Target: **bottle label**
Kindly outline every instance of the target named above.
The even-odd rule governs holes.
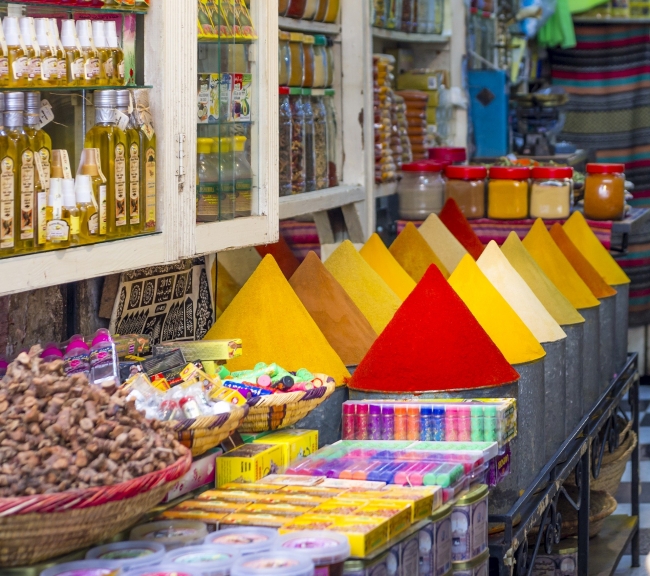
[[[66,80],[67,78],[66,60],[64,59],[57,59],[58,77],[59,80]],[[72,72],[72,75],[74,79],[75,77],[74,72]]]
[[[50,176],[51,172],[50,159],[50,150],[44,147],[39,150],[40,164],[42,168],[42,177],[39,176],[41,180],[41,184],[43,188],[48,192],[50,188]]]
[[[197,187],[197,216],[210,217],[219,217],[219,198],[220,186],[218,182],[200,182]]]
[[[139,146],[133,142],[130,147],[129,169],[130,179],[130,221],[131,225],[136,225],[140,223],[140,161]]]
[[[47,237],[51,243],[64,243],[69,241],[70,231],[70,226],[65,220],[59,219],[49,220],[47,224]]]
[[[118,74],[121,81],[124,81],[125,77],[125,67],[124,60],[123,60],[119,62],[118,69]]]
[[[69,356],[66,356],[64,360],[64,370],[66,375],[69,376],[73,374],[82,373],[88,374],[90,367],[89,356],[88,352],[82,352],[82,353]]]
[[[41,245],[45,244],[47,239],[47,192],[39,192],[37,195],[37,214],[38,219],[37,224],[38,228],[38,244]]]
[[[114,77],[115,70],[114,69],[114,63],[112,57],[109,57],[104,64],[104,71],[106,78],[111,79]]]
[[[80,217],[78,216],[70,216],[70,233],[72,236],[79,235],[80,233]]]
[[[84,70],[85,79],[90,80],[98,78],[100,74],[100,63],[99,59],[95,57],[91,57],[86,60]]]
[[[83,58],[78,58],[72,62],[71,69],[71,74],[74,79],[82,79],[84,76],[84,62]]]
[[[146,154],[145,177],[146,199],[146,229],[155,229],[156,225],[156,153],[154,147],[147,148]]]
[[[41,78],[42,70],[42,61],[40,57],[35,57],[29,60],[29,78],[32,79]]]
[[[119,227],[127,224],[127,209],[126,186],[126,162],[124,145],[120,143],[115,148],[115,203],[116,225]]]
[[[250,215],[252,207],[252,179],[237,179],[235,185],[235,212],[238,214]]]
[[[20,228],[21,240],[29,240],[34,238],[34,156],[32,150],[25,150],[22,155],[22,159],[20,177],[21,187],[21,213]]]
[[[99,185],[99,235],[106,235],[107,231],[107,189],[106,185]]]
[[[97,348],[90,351],[89,359],[91,368],[96,369],[102,367],[111,367],[113,364],[113,348],[110,344],[106,346],[101,348]]]
[[[12,69],[15,81],[23,78],[23,76],[27,75],[29,71],[29,65],[27,57],[19,57],[13,62]]]
[[[41,69],[41,78],[46,81],[58,77],[59,71],[58,67],[59,65],[57,58],[53,57],[47,57],[42,60]]]
[[[97,235],[99,227],[99,214],[96,212],[92,214],[88,220],[88,231],[90,235]]]
[[[14,248],[14,164],[12,158],[6,157],[0,162],[0,216],[2,220],[2,227],[0,231],[0,249]]]
[[[8,78],[9,76],[9,63],[8,58],[4,57],[0,57],[0,79]]]

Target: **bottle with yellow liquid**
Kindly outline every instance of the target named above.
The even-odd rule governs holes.
[[[63,205],[62,218],[68,223],[69,229],[69,242],[70,246],[77,246],[81,244],[80,223],[80,212],[76,204],[75,185],[75,180],[72,178],[65,178],[62,183],[63,197]]]
[[[13,254],[15,249],[15,211],[14,207],[15,203],[15,163],[13,159],[9,154],[8,141],[7,137],[3,130],[0,136],[0,255],[2,257]],[[5,94],[0,92],[0,107],[4,112],[5,104]]]
[[[70,232],[70,228],[69,224],[63,217],[64,206],[63,197],[63,179],[59,178],[51,178],[50,190],[48,195],[47,218],[47,249],[56,249],[69,246]]]
[[[125,77],[125,72],[124,53],[119,44],[117,36],[116,25],[115,21],[107,21],[105,24],[105,33],[107,46],[111,52],[113,60],[113,66],[115,73],[113,84],[119,86],[124,86],[126,82]]]
[[[233,139],[233,168],[235,183],[235,217],[244,217],[251,216],[252,210],[252,169],[247,157],[245,149],[247,138],[244,136],[235,136]]]
[[[60,37],[56,19],[51,18],[48,19],[49,25],[48,29],[53,48],[56,49],[58,68],[58,84],[62,86],[68,85],[67,58],[67,54]]]
[[[77,35],[84,60],[84,85],[89,86],[93,86],[100,85],[100,60],[99,53],[93,42],[92,27],[90,20],[77,20],[76,25]]]
[[[95,206],[97,210],[97,240],[101,241],[106,239],[107,229],[107,181],[101,170],[100,163],[100,154],[99,149],[93,148],[84,148],[82,151],[80,164],[77,172],[78,178],[80,175],[89,176],[92,190],[91,201]],[[94,226],[91,213],[89,217],[90,222],[89,227],[91,231]]]
[[[86,134],[85,147],[90,148],[98,148],[100,152],[100,163],[107,180],[107,238],[128,236],[130,232],[129,213],[129,201],[127,183],[127,139],[125,134],[115,123],[116,94],[114,90],[94,91],[94,102],[96,113],[96,125]]]
[[[94,243],[100,240],[99,231],[99,217],[98,204],[93,192],[93,185],[91,175],[77,174],[75,182],[75,187],[76,203],[79,210],[80,228],[80,238],[82,244]]]
[[[19,28],[18,19],[14,17],[7,16],[2,21],[5,39],[7,44],[9,73],[8,87],[17,88],[27,86],[29,69],[28,64],[28,57],[25,50]]]
[[[156,227],[156,137],[153,125],[153,120],[149,108],[149,91],[145,89],[132,90],[134,102],[133,120],[138,132],[140,141],[141,161],[140,175],[143,192],[143,203],[145,216],[144,231],[155,231]]]
[[[111,49],[107,47],[107,42],[105,32],[105,22],[97,19],[92,22],[92,33],[95,46],[99,54],[100,76],[100,85],[115,85],[115,74],[113,56]]]
[[[53,43],[49,31],[49,20],[42,18],[35,19],[36,38],[40,49],[41,65],[41,85],[50,87],[59,85],[59,68],[58,49]]]
[[[62,20],[61,40],[63,48],[65,52],[66,68],[66,86],[80,86],[85,85],[84,68],[85,61],[77,39],[74,20]]]
[[[28,60],[28,74],[27,78],[29,87],[38,86],[42,86],[41,77],[41,63],[40,48],[37,43],[32,25],[33,19],[28,17],[20,17],[19,22],[24,47]]]
[[[140,134],[134,127],[130,112],[131,104],[131,98],[129,90],[116,90],[118,118],[118,124],[124,131],[127,137],[128,163],[127,171],[129,195],[129,207],[131,234],[136,234],[144,232],[146,199],[141,174],[141,151]]]
[[[8,47],[4,35],[3,27],[0,25],[0,87],[7,87],[9,83],[9,58]]]

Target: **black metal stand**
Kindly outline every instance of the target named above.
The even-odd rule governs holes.
[[[607,541],[607,546],[595,546],[590,550],[589,527],[590,479],[598,477],[606,445],[612,453],[618,446],[617,414],[621,412],[620,403],[628,393],[632,415],[632,429],[639,435],[639,382],[637,354],[630,354],[622,371],[521,496],[506,515],[489,516],[490,524],[502,524],[505,528],[503,532],[490,537],[490,571],[493,576],[530,576],[538,553],[543,548],[549,554],[561,538],[562,517],[558,510],[558,501],[562,495],[578,513],[578,576],[613,574],[627,545],[631,542],[633,567],[639,567],[639,448],[638,443],[632,454],[632,517],[611,516],[611,523],[602,528],[613,534]],[[562,484],[573,472],[580,493],[576,503],[568,493]],[[535,541],[529,545],[529,535],[537,529]]]

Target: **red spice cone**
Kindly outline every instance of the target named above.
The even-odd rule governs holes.
[[[358,390],[387,393],[466,390],[505,385],[518,380],[519,376],[436,267],[432,265],[377,339],[354,373],[348,387]]]
[[[274,258],[286,279],[289,280],[298,268],[300,263],[282,235],[277,243],[259,246],[255,248],[262,258],[268,254],[271,254]]]
[[[472,256],[476,260],[480,257],[485,247],[479,239],[471,227],[467,219],[462,212],[453,198],[449,198],[445,203],[442,210],[439,215],[440,219],[455,237],[465,248]]]

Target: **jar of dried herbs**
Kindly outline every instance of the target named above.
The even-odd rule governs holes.
[[[302,93],[302,88],[290,88],[290,94],[289,98],[291,111],[291,187],[292,194],[302,193],[306,191],[305,143],[305,122]]]
[[[305,171],[305,187],[307,192],[316,191],[316,185],[314,131],[314,117],[311,96],[312,89],[308,88],[303,88],[302,93],[302,100],[304,120],[304,143]]]
[[[325,92],[324,102],[326,110],[328,161],[328,169],[329,187],[333,187],[338,186],[339,182],[338,175],[337,152],[337,131],[336,108],[334,99],[335,93],[335,89],[326,89]]]
[[[280,197],[292,194],[292,111],[290,100],[290,88],[286,87],[279,87],[279,193]]]
[[[329,187],[328,162],[327,129],[327,113],[324,100],[325,96],[325,90],[315,89],[312,91],[311,102],[313,111],[314,125],[314,144],[315,166],[316,189],[323,189]]]

